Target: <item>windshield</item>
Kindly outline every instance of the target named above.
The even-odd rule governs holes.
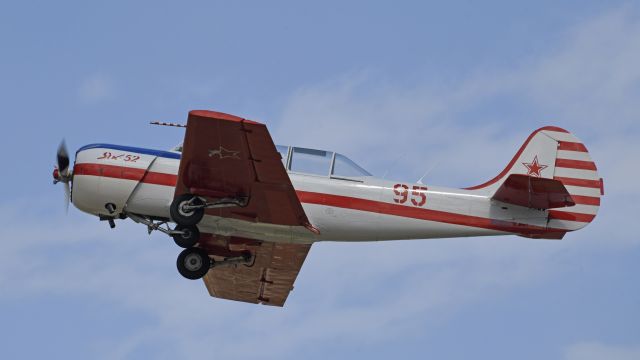
[[[289,166],[289,170],[293,172],[302,173],[341,178],[364,177],[372,175],[354,162],[345,156],[341,154],[328,151],[304,148],[293,147]]]
[[[290,170],[294,172],[306,173],[311,174],[328,176],[330,172],[331,162],[333,153],[327,151],[293,147],[292,156],[290,163]]]
[[[337,153],[336,152],[332,174],[333,176],[342,177],[356,177],[371,176],[371,174],[359,166],[354,162],[345,156]]]

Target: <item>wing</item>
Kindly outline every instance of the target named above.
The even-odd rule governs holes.
[[[308,226],[309,223],[269,133],[264,124],[217,112],[199,110],[190,112],[184,141],[175,196],[188,193],[214,199],[233,197],[248,198],[248,206],[207,209],[206,213],[210,215],[281,225],[300,226]]]
[[[267,305],[283,306],[294,284],[296,278],[312,244],[285,244],[236,238],[220,237],[208,234],[201,241],[199,246],[205,249],[213,256],[214,260],[241,255],[245,251],[249,251],[255,255],[255,260],[251,266],[241,265],[236,265],[228,267],[213,267],[203,279],[210,295],[214,297],[251,303],[259,303]]]

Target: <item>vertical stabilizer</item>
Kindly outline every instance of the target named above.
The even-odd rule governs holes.
[[[564,185],[574,202],[574,206],[548,210],[548,228],[572,231],[584,227],[594,219],[600,204],[600,198],[603,194],[603,183],[597,172],[597,168],[583,143],[571,133],[559,127],[547,126],[534,131],[527,139],[507,166],[499,175],[487,182],[467,189],[481,191],[490,196],[494,195],[510,175],[515,174],[525,175],[533,177],[558,180]]]

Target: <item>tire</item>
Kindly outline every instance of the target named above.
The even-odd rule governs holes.
[[[208,256],[207,252],[200,248],[190,248],[182,251],[177,258],[177,268],[179,273],[184,277],[191,280],[196,280],[205,276],[210,268],[211,260]]]
[[[189,202],[193,199],[193,204],[202,204],[202,200],[190,194],[184,194],[175,198],[172,202],[170,206],[170,215],[172,219],[176,224],[184,226],[194,226],[198,224],[202,219],[204,215],[204,209],[198,209],[188,212],[182,211],[182,206]]]
[[[199,229],[195,226],[185,226],[179,225],[174,229],[177,231],[183,231],[185,234],[177,234],[171,235],[177,245],[182,248],[192,248],[199,241],[200,235]]]

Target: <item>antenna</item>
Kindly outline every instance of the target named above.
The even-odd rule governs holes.
[[[186,128],[187,126],[183,124],[172,123],[155,121],[154,122],[150,122],[150,124],[155,125],[168,126],[177,127]]]
[[[418,184],[423,184],[422,180],[438,165],[439,165],[440,161],[441,160],[439,160],[435,162],[417,181]]]

